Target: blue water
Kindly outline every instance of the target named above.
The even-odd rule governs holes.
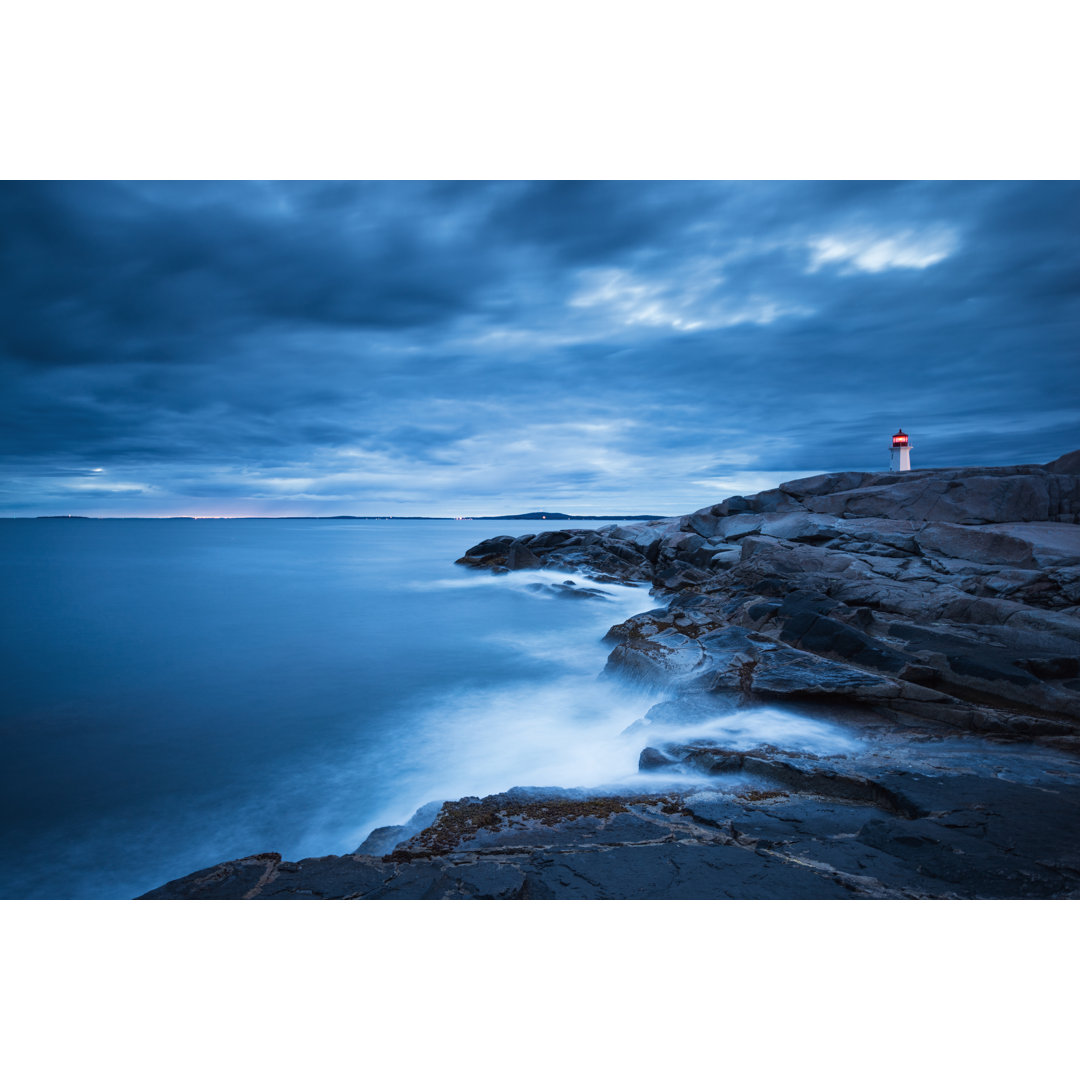
[[[608,649],[599,642],[609,625],[653,605],[645,590],[613,586],[604,600],[553,600],[528,585],[568,578],[548,571],[495,575],[454,566],[452,561],[482,537],[534,527],[522,522],[104,520],[0,521],[2,702],[0,706],[0,897],[126,898],[221,860],[273,849],[292,859],[350,851],[376,826],[402,822],[428,800],[500,791],[515,784],[595,784],[633,775],[642,740],[618,734],[646,712],[653,698],[597,679]]]

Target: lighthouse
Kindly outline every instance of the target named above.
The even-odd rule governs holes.
[[[910,453],[909,436],[900,429],[892,438],[890,452],[890,471],[909,471],[911,467],[910,462]]]

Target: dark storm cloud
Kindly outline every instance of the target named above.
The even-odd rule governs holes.
[[[220,339],[269,322],[380,328],[416,327],[443,322],[467,306],[471,292],[493,269],[465,245],[441,240],[418,225],[412,213],[413,189],[406,188],[399,199],[367,198],[363,189],[340,189],[333,200],[320,199],[320,191],[284,188],[269,192],[257,185],[208,189],[200,199],[185,198],[184,185],[126,186],[51,184],[0,184],[0,217],[5,225],[0,267],[5,286],[2,301],[3,348],[9,355],[30,363],[66,363],[139,358],[165,360],[199,355],[208,336]]]
[[[682,510],[773,473],[881,465],[883,442],[899,423],[916,436],[917,464],[1048,459],[1079,444],[1078,333],[1080,185],[1060,183],[601,184],[8,184],[0,184],[0,446],[6,462],[2,499],[10,511],[37,512],[109,496],[120,512],[187,512],[210,503],[217,512],[375,512],[394,506],[435,513],[528,509],[555,498],[567,509]]]
[[[516,185],[498,203],[487,224],[489,235],[497,242],[524,244],[548,252],[553,259],[568,264],[585,264],[606,261],[643,248],[669,247],[672,237],[699,219],[703,213],[718,213],[726,199],[726,193],[709,184],[662,185],[643,182],[552,182]]]

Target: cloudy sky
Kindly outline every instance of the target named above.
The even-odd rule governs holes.
[[[792,476],[838,469],[887,467],[887,439],[900,426],[912,434],[914,466],[1047,461],[1080,445],[1080,183],[186,183],[0,183],[0,507],[6,515],[335,514],[460,515],[531,511],[679,513]]]

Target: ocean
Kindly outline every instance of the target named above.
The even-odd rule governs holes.
[[[602,599],[557,598],[536,587],[573,576],[544,570],[501,575],[454,566],[454,559],[484,537],[566,525],[497,521],[136,520],[57,520],[0,521],[2,701],[0,705],[0,896],[7,898],[124,898],[223,860],[273,849],[291,860],[351,851],[377,826],[401,823],[429,801],[493,793],[515,785],[591,785],[633,780],[642,740],[619,733],[644,714],[654,698],[598,677],[609,648],[600,642],[609,626],[654,605],[645,588],[608,586]]]
[[[550,584],[586,580],[563,571],[539,570],[498,574],[453,565],[465,550],[487,536],[564,527],[600,527],[604,522],[272,520],[57,520],[0,520],[0,673],[0,898],[129,898],[218,862],[272,850],[290,860],[351,852],[377,827],[404,823],[427,804],[521,786],[641,791],[730,782],[672,773],[637,773],[638,756],[649,739],[638,722],[665,693],[601,676],[610,646],[601,641],[611,625],[662,604],[643,587],[604,585],[601,596],[559,596]],[[667,733],[667,738],[706,738],[738,750],[768,743],[830,754],[851,747],[851,739],[834,726],[769,707],[708,717]]]

